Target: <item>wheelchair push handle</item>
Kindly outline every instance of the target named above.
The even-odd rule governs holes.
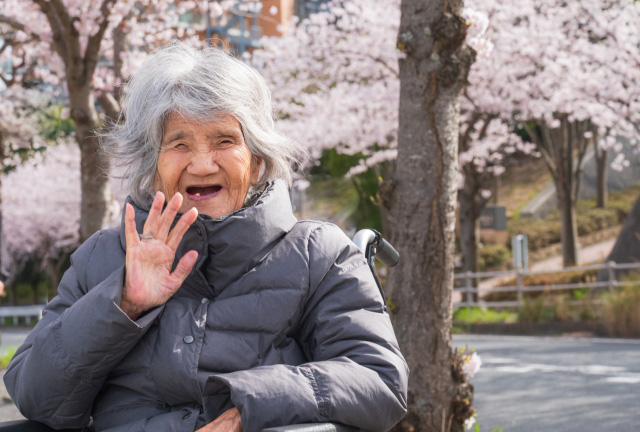
[[[393,267],[399,263],[400,258],[399,254],[391,244],[384,239],[378,231],[371,229],[364,229],[357,232],[353,239],[353,240],[356,245],[365,255],[368,261],[374,256],[384,264],[389,267]]]
[[[387,308],[386,304],[387,300],[376,270],[375,257],[386,265],[390,267],[397,265],[400,259],[399,253],[384,239],[378,231],[371,229],[364,229],[357,232],[353,239],[353,241],[356,245],[364,254],[368,265],[381,295],[385,311]]]
[[[399,262],[400,258],[399,254],[391,244],[384,239],[385,238],[380,237],[380,244],[376,248],[376,257],[384,264],[389,267],[395,267]]]

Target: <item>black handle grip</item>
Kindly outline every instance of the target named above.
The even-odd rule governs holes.
[[[395,249],[391,244],[384,239],[385,238],[380,237],[380,241],[378,246],[376,248],[376,258],[380,260],[384,264],[389,267],[393,267],[399,263],[400,257],[399,253]]]

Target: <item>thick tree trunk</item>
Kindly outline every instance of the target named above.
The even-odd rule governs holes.
[[[89,88],[83,88],[74,91],[70,90],[71,114],[75,123],[77,139],[81,153],[81,216],[80,239],[84,241],[97,231],[108,227],[109,223],[108,205],[110,197],[109,179],[108,175],[109,169],[109,159],[100,152],[98,139],[95,132],[99,125],[98,115],[95,109],[93,94]]]
[[[462,259],[462,271],[477,272],[477,259],[479,232],[479,218],[481,209],[476,196],[479,194],[480,187],[477,181],[479,175],[472,164],[468,164],[463,167],[464,181],[462,189],[458,190],[459,216],[460,238],[460,243]]]
[[[605,208],[607,204],[608,194],[607,180],[608,154],[608,150],[600,149],[596,141],[594,139],[594,153],[596,168],[597,198],[597,207],[601,208]]]
[[[401,92],[400,97],[397,167],[392,178],[381,188],[382,202],[389,206],[393,224],[390,237],[402,256],[399,266],[389,272],[388,290],[397,308],[393,318],[401,348],[412,371],[409,384],[408,414],[397,430],[441,431],[444,424],[447,430],[462,431],[462,422],[471,414],[472,387],[452,374],[451,329],[451,301],[453,282],[453,254],[455,219],[459,94],[474,58],[473,52],[465,45],[466,23],[460,16],[463,4],[461,0],[402,0],[402,15],[397,47],[406,53],[406,58],[400,61]]]

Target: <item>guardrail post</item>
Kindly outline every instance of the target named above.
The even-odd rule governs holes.
[[[471,271],[467,271],[466,270],[465,275],[466,300],[468,312],[470,312],[471,305],[473,301],[472,294],[472,290],[473,286],[472,277],[471,278],[472,273]]]
[[[518,303],[520,307],[522,306],[523,302],[523,270],[521,269],[517,269],[516,280],[516,287]]]
[[[608,279],[608,287],[609,291],[613,291],[616,285],[615,270],[616,270],[615,265],[616,263],[613,261],[608,261],[607,263]]]

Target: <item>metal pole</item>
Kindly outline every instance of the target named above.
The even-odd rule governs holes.
[[[517,269],[517,286],[516,284],[518,303],[521,308],[523,301],[523,290],[522,292],[523,284],[523,273],[522,269]]]

